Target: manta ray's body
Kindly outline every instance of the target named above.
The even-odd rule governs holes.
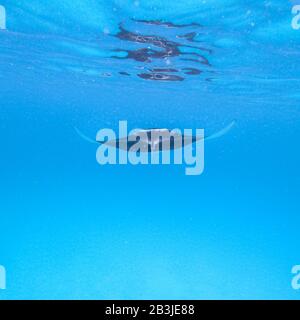
[[[203,135],[196,136],[192,135],[182,134],[181,131],[165,129],[145,129],[136,130],[128,136],[116,139],[113,139],[106,141],[93,140],[85,136],[81,131],[76,128],[75,129],[80,136],[85,140],[89,142],[104,145],[131,152],[153,152],[171,150],[182,148],[197,142],[201,140],[210,140],[218,138],[224,135],[231,130],[235,123],[234,121],[228,125],[228,126],[214,134],[207,137],[205,139]]]
[[[136,152],[148,152],[148,153],[160,151],[172,150],[179,149],[186,146],[201,140],[205,138],[202,136],[198,136],[184,135],[178,132],[167,129],[149,129],[147,130],[137,130],[132,134],[126,137],[114,140],[110,140],[102,144],[104,144],[108,146],[115,147],[122,150]]]

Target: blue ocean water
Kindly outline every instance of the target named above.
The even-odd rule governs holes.
[[[238,0],[187,0],[183,1],[159,0],[66,0],[62,1],[20,0],[1,0],[0,4],[6,8],[6,30],[0,30],[0,261],[7,273],[7,290],[0,290],[1,299],[300,299],[300,292],[292,289],[292,267],[300,262],[299,213],[300,63],[300,31],[292,28],[292,7],[297,1],[270,0],[245,2]],[[185,176],[183,166],[100,166],[96,161],[96,146],[86,142],[76,134],[75,126],[93,138],[101,127],[117,129],[119,120],[127,120],[130,128],[204,128],[207,135],[216,132],[235,120],[235,127],[225,136],[205,144],[205,172],[200,176]]]

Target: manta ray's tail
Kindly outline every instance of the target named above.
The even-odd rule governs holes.
[[[216,139],[221,137],[228,133],[235,125],[236,123],[235,119],[234,121],[233,121],[227,126],[221,130],[211,135],[206,138],[203,139],[206,141]]]
[[[74,128],[76,132],[81,138],[90,143],[97,144],[99,143],[97,141],[92,139],[88,137],[79,130],[78,128],[74,127]]]

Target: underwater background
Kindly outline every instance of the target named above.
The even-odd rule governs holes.
[[[5,267],[7,274],[7,290],[0,290],[0,299],[300,299],[300,292],[292,289],[292,267],[300,262],[299,146],[300,130],[300,31],[292,28],[292,7],[297,1],[273,0],[244,2],[240,0],[141,0],[137,1],[123,0],[1,0],[0,4],[6,8],[6,30],[0,30],[0,262]],[[95,159],[97,146],[86,142],[77,135],[75,126],[92,138],[102,128],[118,129],[118,120],[127,120],[130,128],[204,128],[207,135],[216,132],[235,120],[235,126],[227,135],[205,144],[205,170],[201,176],[185,176],[183,165],[134,166],[130,165],[100,166]]]

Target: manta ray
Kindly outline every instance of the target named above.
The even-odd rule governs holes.
[[[120,138],[103,141],[94,140],[88,137],[75,127],[76,132],[80,137],[89,142],[100,145],[104,145],[108,147],[112,147],[129,152],[144,152],[148,153],[162,151],[179,149],[195,143],[201,140],[207,141],[221,137],[228,133],[232,129],[235,124],[233,120],[230,124],[221,130],[207,137],[200,135],[191,135],[183,134],[179,131],[162,128],[142,129],[135,129],[130,135]]]

